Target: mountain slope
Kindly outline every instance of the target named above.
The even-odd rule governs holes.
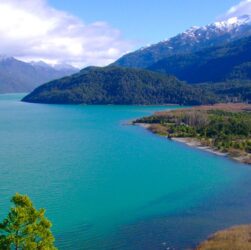
[[[222,45],[227,42],[230,42],[241,38],[246,37],[251,35],[251,16],[246,15],[238,18],[231,18],[227,20],[219,22],[214,23],[206,26],[200,27],[193,27],[186,31],[174,37],[146,48],[144,48],[128,54],[118,60],[113,64],[116,65],[126,67],[147,68],[158,61],[171,56],[199,51],[206,48]]]
[[[198,88],[194,88],[193,86],[184,84],[172,76],[168,76],[153,72],[144,70],[115,67],[110,66],[105,68],[89,67],[72,76],[50,82],[39,87],[23,99],[22,101],[38,103],[75,104],[162,104],[166,104],[168,103],[194,105],[204,103],[212,103],[216,100],[214,97]]]
[[[60,78],[67,75],[70,75],[78,71],[77,69],[73,68],[65,68],[57,69],[53,67],[42,62],[34,63],[35,62],[30,63],[26,63],[18,60],[12,57],[0,56],[0,93],[25,92],[30,92],[36,87],[45,82],[55,79]]]
[[[161,60],[148,68],[152,70],[164,73],[172,74],[180,79],[190,83],[211,82],[222,82],[231,79],[235,79],[242,80],[251,79],[251,36],[217,47],[212,47],[202,50],[201,51],[183,55],[177,55]]]

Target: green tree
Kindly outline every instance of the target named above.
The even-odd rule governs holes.
[[[7,217],[0,225],[0,250],[8,250],[12,249],[19,250],[56,250],[54,243],[54,238],[50,229],[52,225],[50,221],[45,217],[45,210],[43,209],[36,210],[33,206],[32,202],[28,196],[16,193],[10,201],[15,205],[11,208]]]

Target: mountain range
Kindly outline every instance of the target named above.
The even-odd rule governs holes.
[[[38,88],[25,98],[23,101],[47,103],[63,103],[112,104],[162,104],[167,103],[190,104],[197,104],[212,103],[222,101],[251,101],[251,86],[250,82],[251,78],[251,18],[248,14],[240,17],[234,17],[227,20],[221,21],[202,27],[194,27],[172,38],[154,45],[135,51],[124,56],[108,67],[100,68],[93,67],[85,69],[75,75],[48,83]],[[190,83],[201,83],[194,86]]]
[[[14,57],[0,56],[0,93],[23,92],[29,92],[43,83],[75,73],[79,70],[69,65],[58,65],[52,66],[40,61],[41,62],[34,62],[28,63],[15,59]]]
[[[233,17],[229,19],[212,23],[212,24],[200,27],[195,26],[180,34],[167,40],[158,43],[138,50],[123,56],[114,63],[114,65],[126,67],[148,68],[159,61],[174,56],[200,51],[206,48],[221,46],[225,44],[251,35],[251,16],[247,15],[244,15],[239,17]]]

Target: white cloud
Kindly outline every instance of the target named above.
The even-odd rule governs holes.
[[[246,0],[242,1],[238,4],[230,8],[224,16],[224,18],[238,17],[244,15],[251,15],[251,0]]]
[[[89,65],[105,65],[110,63],[132,48],[131,42],[124,40],[121,35],[120,31],[111,27],[105,22],[98,22],[87,24],[78,18],[62,11],[57,10],[49,6],[45,0],[0,0],[0,54],[10,55],[26,61],[33,60],[43,60],[50,63],[69,63],[81,67]]]

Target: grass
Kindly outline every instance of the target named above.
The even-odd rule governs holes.
[[[213,235],[207,240],[197,247],[196,250],[251,250],[251,225],[245,225],[241,226],[233,227],[232,228],[218,232]]]

